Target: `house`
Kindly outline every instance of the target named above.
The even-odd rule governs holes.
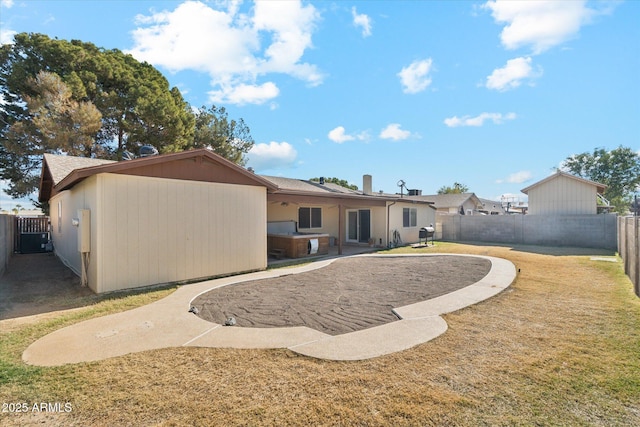
[[[608,208],[609,203],[601,196],[605,189],[606,185],[578,177],[558,170],[556,173],[521,190],[524,194],[528,194],[528,215],[565,215],[598,214],[599,199],[604,208]]]
[[[298,232],[324,234],[329,236],[329,241],[338,245],[338,253],[342,253],[342,245],[351,244],[366,244],[385,247],[399,243],[414,243],[419,241],[419,229],[435,223],[435,211],[431,203],[383,193],[373,193],[372,188],[372,175],[363,175],[363,190],[354,190],[330,183],[321,178],[319,182],[279,177],[262,176],[267,180],[278,186],[278,190],[268,195],[267,217],[269,222],[291,221],[297,223]]]
[[[410,196],[407,197],[411,199],[432,202],[437,211],[438,214],[451,214],[472,215],[480,212],[483,208],[483,202],[473,193],[456,193],[454,194],[420,195]]]
[[[480,202],[482,206],[478,208],[478,212],[482,214],[489,215],[501,215],[506,214],[506,210],[502,204],[502,202],[483,198],[479,198]]]
[[[276,190],[275,185],[207,150],[195,150],[118,162],[50,155],[44,155],[39,200],[50,202],[51,230],[55,254],[67,265],[96,293],[266,269],[266,219],[267,193]]]
[[[100,293],[166,283],[181,282],[265,269],[267,265],[269,225],[296,224],[286,233],[295,248],[295,257],[323,253],[331,242],[337,246],[340,254],[344,244],[360,244],[386,246],[394,242],[412,243],[418,241],[420,227],[435,223],[435,210],[428,202],[404,199],[394,195],[372,194],[370,176],[366,174],[364,191],[355,191],[332,184],[257,175],[205,149],[201,149],[118,162],[44,154],[39,199],[50,204],[51,231],[55,254],[95,292]]]

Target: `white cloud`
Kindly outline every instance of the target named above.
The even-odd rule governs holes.
[[[164,11],[136,17],[137,29],[132,32],[134,46],[128,52],[138,59],[166,68],[172,72],[191,70],[208,73],[213,87],[211,99],[233,103],[264,103],[267,96],[276,97],[279,92],[273,82],[259,83],[259,78],[270,73],[287,74],[313,85],[322,84],[323,76],[314,65],[301,62],[304,52],[312,46],[311,37],[320,15],[311,4],[302,5],[300,1],[272,2],[255,2],[251,15],[239,12],[240,3],[234,1],[223,3],[228,7],[215,9],[200,1],[186,1],[171,11]]]
[[[267,82],[261,85],[257,85],[239,84],[235,86],[231,85],[225,85],[219,90],[209,91],[210,100],[215,104],[224,104],[228,103],[233,104],[261,104],[278,96],[279,90],[277,86],[271,82]]]
[[[363,131],[359,133],[355,134],[347,134],[343,126],[339,126],[331,130],[328,134],[328,138],[334,142],[340,144],[345,142],[354,140],[365,141],[369,140],[370,137],[367,131]]]
[[[341,144],[347,141],[355,140],[355,136],[349,135],[345,133],[345,129],[343,126],[339,126],[331,130],[328,134],[328,138],[334,142]]]
[[[17,33],[16,31],[7,29],[0,29],[0,45],[9,44],[13,44],[13,38]]]
[[[372,34],[371,30],[372,26],[371,18],[365,14],[357,14],[356,7],[352,7],[353,24],[357,27],[360,27],[362,30],[362,36],[367,37]]]
[[[383,139],[391,139],[397,141],[403,140],[408,138],[412,135],[410,131],[402,130],[400,124],[396,123],[392,123],[382,130],[379,136]]]
[[[297,156],[297,152],[293,146],[286,142],[273,142],[255,144],[247,154],[248,160],[248,165],[252,167],[256,170],[264,170],[285,167],[289,167],[294,164]]]
[[[490,76],[487,77],[486,88],[502,91],[516,88],[520,86],[523,80],[537,78],[543,73],[540,67],[538,71],[534,71],[531,65],[532,60],[531,57],[519,57],[507,61],[506,65],[502,68],[495,69]]]
[[[0,45],[9,44],[13,44],[13,38],[17,33],[17,31],[5,28],[0,28]],[[12,7],[15,1],[12,0],[0,0],[0,8],[4,8],[8,9]],[[5,22],[0,22],[0,27],[6,27]]]
[[[500,184],[504,182],[511,183],[516,183],[518,184],[526,182],[531,180],[533,176],[531,172],[529,171],[520,171],[509,175],[506,179],[502,179],[495,181]]]
[[[397,74],[400,78],[404,93],[414,94],[423,91],[431,84],[432,80],[429,74],[432,68],[432,58],[422,60],[417,60],[410,64],[409,66],[405,67]]]
[[[490,10],[496,23],[505,25],[501,33],[501,42],[505,48],[511,50],[530,45],[534,54],[538,54],[577,36],[581,27],[590,22],[596,11],[586,7],[586,0],[561,1],[555,0],[518,1],[504,0],[493,0],[485,3],[483,7]]]
[[[444,120],[445,125],[449,127],[455,127],[472,126],[477,127],[482,126],[486,120],[491,120],[495,124],[502,124],[506,120],[513,120],[517,117],[515,113],[511,112],[503,115],[502,113],[492,113],[484,112],[475,117],[466,116],[460,117],[455,116]]]

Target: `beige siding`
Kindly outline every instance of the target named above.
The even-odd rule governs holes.
[[[382,239],[383,245],[386,245],[386,207],[371,207],[371,238],[374,239],[374,244],[376,245],[380,244],[380,239]]]
[[[433,224],[435,227],[435,210],[427,205],[423,204],[417,204],[398,202],[390,207],[389,226],[390,234],[389,238],[392,239],[394,229],[399,231],[404,244],[415,243],[419,242],[419,229]],[[415,227],[403,227],[403,208],[413,208],[417,209],[417,223]]]
[[[100,253],[92,257],[98,267],[94,278],[98,292],[104,292],[170,282],[174,282],[266,268],[266,189],[262,187],[188,181],[100,173],[97,192],[100,202],[99,214],[92,217],[99,224],[97,234],[100,240]]]
[[[337,238],[338,234],[338,205],[304,204],[299,204],[290,203],[285,206],[280,202],[269,202],[267,210],[267,215],[268,221],[298,221],[298,207],[318,207],[322,209],[322,228],[316,228],[299,230],[302,232],[308,232],[328,234]]]
[[[558,177],[533,188],[528,191],[529,208],[528,213],[532,215],[566,215],[597,214],[596,190],[595,186],[566,177],[562,176]]]
[[[88,274],[90,288],[97,292],[96,283],[92,279],[95,275],[97,265],[94,261],[98,246],[95,238],[97,231],[95,216],[97,212],[97,198],[95,192],[97,177],[90,177],[77,185],[71,190],[64,191],[54,196],[50,201],[51,234],[55,253],[62,261],[66,265],[74,271],[77,275],[81,275],[81,259],[78,247],[78,227],[72,225],[72,220],[78,217],[78,209],[89,209],[91,213],[91,255]]]

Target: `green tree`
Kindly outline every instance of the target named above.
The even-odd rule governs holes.
[[[341,186],[347,188],[354,190],[358,190],[358,186],[357,185],[349,184],[347,180],[341,179],[334,177],[327,177],[329,178],[324,178],[325,182],[333,183]],[[317,178],[311,178],[310,181],[320,182],[320,178],[316,177]]]
[[[3,151],[7,159],[21,158],[22,163],[3,162],[3,174],[22,177],[9,183],[9,189],[14,194],[25,196],[31,193],[32,188],[38,184],[40,163],[43,152],[62,152],[77,156],[91,156],[96,154],[95,137],[101,125],[101,114],[90,101],[78,102],[72,99],[71,91],[55,73],[40,71],[35,78],[29,78],[27,84],[34,96],[25,95],[26,115],[9,126],[4,143]]]
[[[563,163],[561,169],[580,177],[596,182],[607,185],[604,196],[615,208],[617,213],[626,213],[632,201],[634,192],[640,190],[640,155],[627,147],[619,146],[618,148],[608,151],[603,148],[597,148],[591,153],[586,152],[568,157]]]
[[[95,137],[91,150],[87,149],[79,155],[121,159],[125,150],[137,152],[139,147],[146,144],[154,145],[161,153],[180,151],[188,147],[193,140],[194,116],[190,108],[176,88],[170,89],[168,82],[161,73],[149,64],[140,62],[118,50],[105,50],[90,43],[52,39],[45,35],[21,33],[14,36],[14,44],[5,44],[0,47],[0,95],[3,101],[0,105],[0,138],[6,141],[11,132],[17,142],[14,124],[19,123],[32,134],[41,131],[32,111],[34,104],[27,101],[37,99],[40,95],[36,86],[31,83],[42,69],[57,75],[70,91],[70,99],[85,107],[93,104],[101,114],[101,126]],[[0,148],[0,177],[9,181],[9,194],[18,197],[29,194],[37,188],[37,176],[40,166],[40,160],[35,158],[37,141],[27,141],[25,135],[20,145],[28,148],[21,152],[7,149],[4,143]],[[50,152],[65,151],[63,147],[48,146],[43,149]],[[90,114],[87,109],[76,114]],[[81,143],[86,148],[89,144]]]
[[[254,141],[251,136],[249,128],[242,119],[237,120],[229,119],[228,114],[225,108],[213,106],[209,108],[202,106],[195,114],[195,126],[193,142],[190,145],[191,148],[208,148],[218,154],[235,163],[242,165],[246,164],[246,159],[245,155],[254,145]]]
[[[469,187],[463,184],[457,183],[457,182],[452,186],[442,186],[437,192],[437,194],[460,194],[469,192]]]

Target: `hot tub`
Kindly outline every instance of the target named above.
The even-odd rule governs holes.
[[[267,247],[268,253],[273,255],[282,254],[290,258],[298,258],[310,256],[329,254],[329,234],[317,233],[301,233],[297,231],[297,225],[295,221],[278,221],[267,223]]]

